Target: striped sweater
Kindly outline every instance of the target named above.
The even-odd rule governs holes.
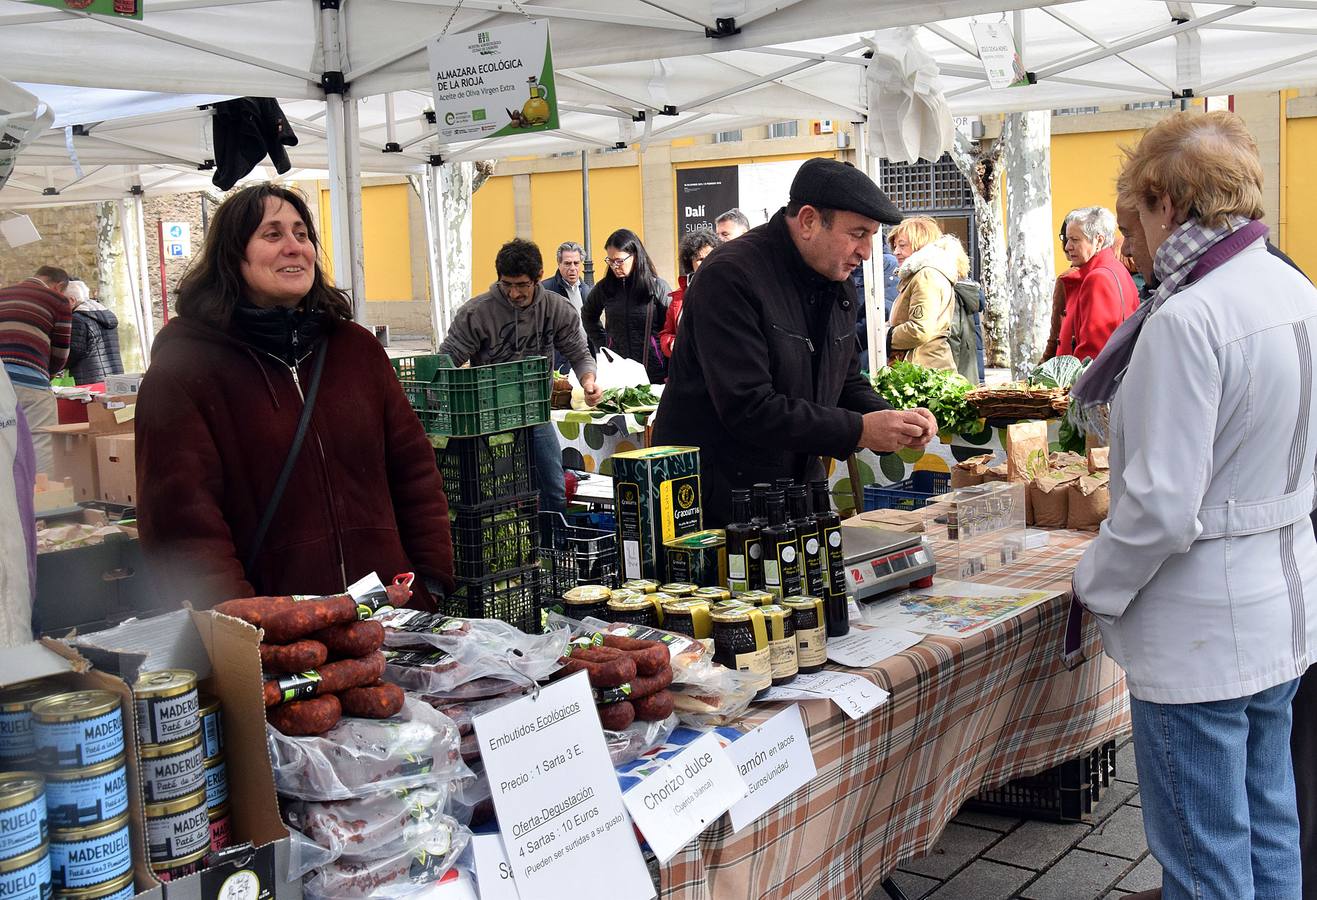
[[[69,300],[37,279],[30,278],[0,290],[0,359],[13,384],[24,387],[49,388],[51,378],[64,368],[69,352],[72,315]]]

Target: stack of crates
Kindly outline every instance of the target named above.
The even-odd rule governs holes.
[[[394,360],[395,371],[432,444],[448,498],[457,589],[442,604],[444,614],[473,618],[499,618],[531,634],[540,631],[540,572],[537,555],[539,534],[538,497],[534,483],[532,426],[548,421],[551,384],[547,357],[533,357],[501,364],[455,368],[444,355],[407,357]]]

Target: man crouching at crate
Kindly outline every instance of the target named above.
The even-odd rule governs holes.
[[[516,238],[502,245],[494,261],[498,278],[486,292],[471,299],[459,308],[438,352],[449,355],[455,364],[490,365],[541,355],[553,360],[555,350],[568,360],[582,386],[587,404],[595,407],[603,394],[595,385],[596,363],[591,355],[580,315],[567,299],[544,288],[540,281],[543,274],[543,258],[536,243]],[[566,496],[561,451],[553,421],[533,426],[534,464],[539,484],[541,510],[562,512],[565,508]]]

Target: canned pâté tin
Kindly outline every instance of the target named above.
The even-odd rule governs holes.
[[[209,810],[210,828],[210,850],[219,851],[229,847],[232,841],[230,805],[226,803],[219,807]]]
[[[124,814],[114,819],[81,828],[51,830],[49,848],[52,883],[56,891],[91,888],[113,884],[132,869],[131,841],[129,834],[128,815]]]
[[[35,755],[41,759],[46,768],[79,768],[96,764],[120,755],[124,752],[123,719],[118,696],[107,691],[89,690],[59,694],[40,700],[32,706],[32,726]]]
[[[121,816],[128,808],[127,772],[124,755],[81,769],[54,770],[46,775],[46,800],[50,828],[75,828],[94,824]]]
[[[34,746],[31,728],[31,708],[38,701],[52,695],[51,689],[40,682],[28,682],[0,692],[0,763],[10,767],[19,767],[34,756]]]
[[[139,740],[144,744],[170,744],[200,731],[199,706],[195,672],[184,669],[167,669],[141,674],[133,687],[134,703]]]
[[[166,860],[159,862],[152,861],[150,866],[155,877],[162,882],[168,882],[184,878],[203,870],[205,857],[211,852],[208,845],[196,852],[175,860]]]
[[[44,844],[47,839],[47,816],[44,779],[39,775],[29,772],[0,773],[0,860],[6,860],[25,855]]]
[[[198,733],[168,744],[141,746],[142,781],[147,804],[160,803],[192,794],[203,787],[205,782],[204,760],[201,735]]]
[[[206,793],[204,788],[184,797],[161,803],[147,804],[145,809],[148,851],[149,858],[154,863],[181,859],[208,848],[210,840],[209,820],[206,803]]]
[[[207,807],[212,810],[228,803],[229,791],[225,759],[221,756],[205,760],[205,770],[204,777],[207,796]]]
[[[207,694],[200,694],[198,714],[200,721],[203,744],[203,756],[208,759],[220,755],[223,751],[222,711],[219,699]]]
[[[135,895],[134,874],[130,871],[114,882],[99,886],[80,890],[61,891],[56,900],[131,900]]]
[[[21,856],[0,862],[0,896],[10,900],[50,900],[52,894],[51,867],[46,844],[39,847]]]

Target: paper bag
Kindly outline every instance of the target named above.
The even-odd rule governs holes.
[[[1087,465],[1090,473],[1094,473],[1108,471],[1110,467],[1109,462],[1109,448],[1105,447],[1094,447],[1087,450]]]
[[[1067,527],[1075,530],[1096,531],[1108,514],[1110,497],[1109,490],[1109,475],[1104,472],[1079,477],[1073,484],[1069,494],[1069,502],[1067,514]]]
[[[1069,505],[1072,487],[1076,479],[1076,475],[1064,473],[1050,473],[1034,479],[1027,487],[1033,513],[1034,525],[1043,528],[1064,528],[1068,526]]]
[[[1002,463],[988,468],[983,473],[983,482],[1008,481],[1008,463]]]
[[[965,460],[954,465],[951,469],[951,478],[950,485],[953,490],[959,488],[981,484],[984,480],[984,475],[992,459],[993,454],[985,454]]]
[[[1046,421],[1034,420],[1007,425],[1006,431],[1007,480],[1014,482],[1026,482],[1046,473],[1048,466],[1049,452]]]

